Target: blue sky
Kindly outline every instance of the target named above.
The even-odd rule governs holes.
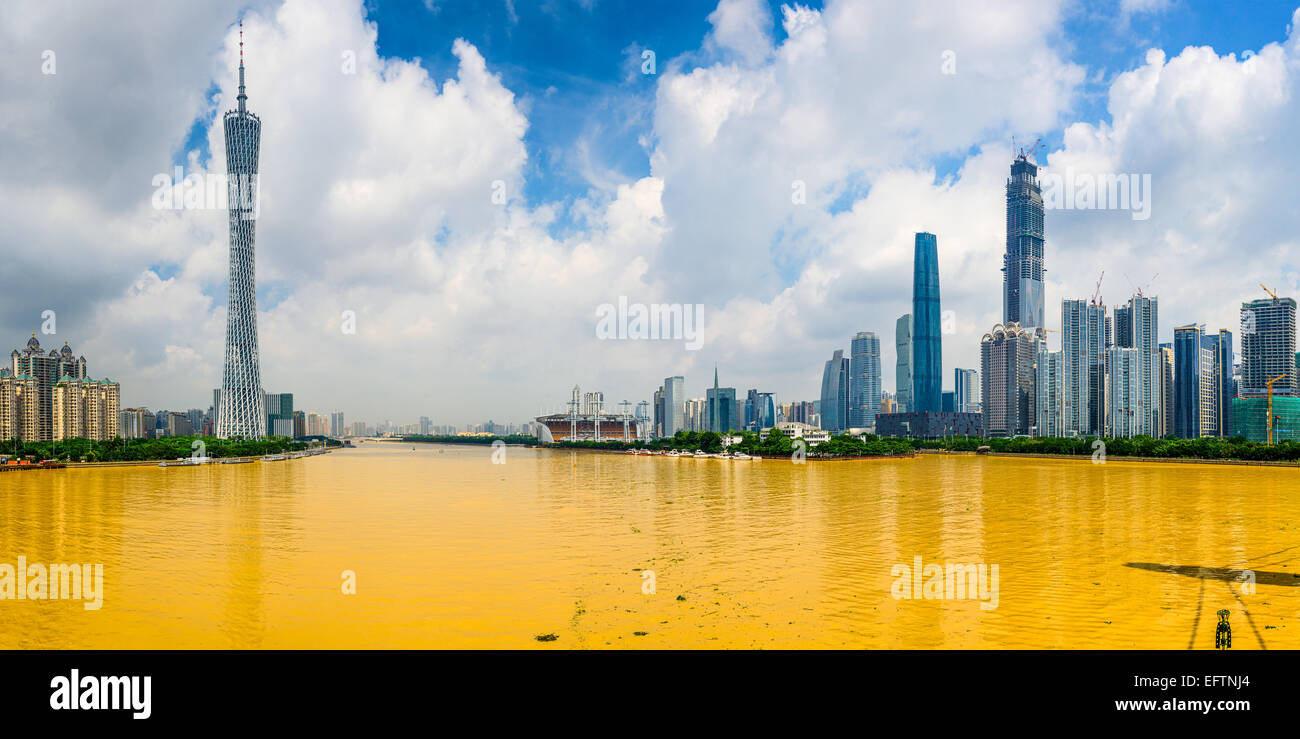
[[[586,192],[587,182],[570,157],[562,156],[581,138],[589,138],[596,165],[634,179],[649,173],[647,155],[637,138],[650,133],[654,80],[639,75],[639,53],[633,64],[629,50],[653,49],[660,67],[675,57],[699,48],[710,27],[706,19],[716,4],[707,2],[613,2],[609,0],[548,0],[538,3],[502,0],[436,0],[431,6],[408,0],[367,0],[368,18],[378,24],[378,44],[381,55],[419,59],[438,84],[455,74],[457,61],[451,52],[452,42],[461,37],[476,45],[505,84],[529,105],[531,127],[526,138],[530,160],[526,196],[530,203],[564,200]],[[1095,122],[1106,117],[1104,92],[1115,75],[1141,64],[1147,49],[1159,46],[1172,57],[1188,45],[1209,45],[1221,54],[1255,49],[1282,36],[1296,5],[1289,0],[1252,0],[1248,3],[1227,3],[1210,0],[1172,0],[1157,12],[1132,13],[1125,22],[1119,1],[1078,3],[1064,24],[1072,61],[1086,65],[1090,76],[1076,119]],[[934,162],[940,177],[953,173],[968,151]],[[779,25],[781,2],[770,2],[774,22],[771,31],[778,44],[785,37]],[[1061,144],[1061,131],[1031,132],[1053,149]],[[800,3],[819,10],[822,2]]]
[[[643,137],[649,136],[656,78],[640,74],[641,50],[654,50],[658,66],[698,49],[710,28],[707,18],[715,4],[706,2],[614,2],[610,0],[546,0],[537,4],[515,0],[366,0],[367,18],[378,26],[378,52],[383,56],[418,60],[439,85],[456,74],[457,61],[451,50],[454,39],[463,38],[474,44],[528,112],[530,127],[525,140],[530,158],[524,195],[529,203],[568,202],[587,193],[593,169],[630,181],[650,173]],[[1213,47],[1219,54],[1251,52],[1280,37],[1296,7],[1292,0],[1252,0],[1248,4],[1197,0],[1153,0],[1158,10],[1125,14],[1119,1],[1078,3],[1066,18],[1064,42],[1071,61],[1087,66],[1089,77],[1074,118],[1093,123],[1107,119],[1105,92],[1116,75],[1140,65],[1148,48],[1162,48],[1172,57],[1189,45]],[[174,162],[183,165],[186,151],[198,149],[207,161],[207,128],[217,119],[214,107],[195,123]],[[952,175],[973,149],[933,161],[939,178]],[[785,37],[779,22],[783,2],[769,2],[774,20],[771,32],[777,44]],[[1062,144],[1061,130],[1025,133],[1042,137],[1045,148],[1054,149]],[[846,192],[845,206],[866,190]],[[800,4],[820,10],[821,1]],[[214,84],[208,91],[209,99],[218,91]],[[568,222],[561,213],[559,230]]]

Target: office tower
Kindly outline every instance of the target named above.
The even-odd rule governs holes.
[[[1141,372],[1140,349],[1115,346],[1106,349],[1107,382],[1106,387],[1105,436],[1113,438],[1138,436],[1142,413],[1139,407],[1139,396],[1141,392]]]
[[[777,414],[772,392],[762,392],[755,389],[748,390],[745,406],[744,428],[753,431],[757,431],[775,426]]]
[[[945,413],[952,413],[956,412],[955,391],[944,391],[941,396],[941,406],[940,410]]]
[[[241,27],[238,108],[223,115],[228,183],[229,263],[226,339],[221,401],[215,434],[220,438],[240,437],[259,438],[267,434],[265,402],[261,381],[257,329],[255,270],[255,241],[256,195],[260,138],[260,118],[246,110],[242,31]]]
[[[1104,423],[1105,360],[1105,306],[1084,300],[1062,300],[1062,365],[1061,369],[1062,417],[1061,424],[1062,436],[1102,435]]]
[[[1038,331],[1028,331],[1014,322],[1006,325],[997,324],[981,340],[981,365],[984,435],[1004,437],[1032,434],[1037,420],[1036,401],[1036,361],[1039,343],[1044,340]]]
[[[347,430],[345,422],[345,417],[342,411],[331,413],[331,434],[335,436],[342,436],[347,435]]]
[[[1235,366],[1233,348],[1233,334],[1225,329],[1220,329],[1215,346],[1214,381],[1216,386],[1217,402],[1217,435],[1226,438],[1233,435],[1232,407],[1236,392]]]
[[[937,412],[941,410],[942,377],[942,342],[940,318],[940,291],[936,236],[922,232],[915,235],[912,327],[913,363],[913,406],[908,411]]]
[[[1240,395],[1244,397],[1262,397],[1268,395],[1268,381],[1278,377],[1284,378],[1272,384],[1273,396],[1300,396],[1295,358],[1296,350],[1296,300],[1289,298],[1271,298],[1242,303],[1241,353],[1242,361]]]
[[[913,319],[912,314],[905,314],[896,320],[896,392],[897,412],[908,412],[914,410],[913,401]]]
[[[858,332],[851,340],[850,383],[850,402],[848,426],[852,428],[866,428],[874,426],[880,405],[881,389],[880,344],[875,332]]]
[[[849,359],[844,357],[842,350],[835,350],[832,358],[826,362],[823,374],[819,412],[821,417],[821,428],[834,434],[842,432],[847,428],[849,404],[848,400]]]
[[[1174,393],[1175,363],[1173,345],[1168,343],[1158,345],[1159,359],[1160,393],[1161,404],[1159,420],[1159,437],[1163,438],[1175,434],[1174,417],[1175,397]]]
[[[652,423],[653,435],[657,437],[663,437],[663,425],[664,393],[662,384],[652,395]]]
[[[705,426],[707,430],[723,433],[740,428],[740,423],[736,400],[736,388],[719,388],[718,372],[715,366],[714,387],[706,390],[705,419]]]
[[[892,414],[897,412],[897,404],[895,400],[892,396],[886,395],[882,397],[882,399],[879,411],[881,415],[888,414]]]
[[[675,435],[678,430],[684,430],[685,394],[683,376],[673,376],[665,379],[663,386],[663,415],[662,419],[663,429],[663,436],[668,437]]]
[[[966,413],[980,413],[980,394],[979,375],[977,370],[971,369],[955,368],[954,373],[954,386],[956,411]]]
[[[1137,294],[1130,298],[1128,306],[1122,312],[1125,326],[1123,334],[1128,343],[1119,347],[1137,349],[1138,390],[1133,408],[1135,423],[1133,435],[1157,436],[1160,424],[1159,413],[1161,402],[1159,391],[1160,386],[1158,344],[1158,299]],[[1116,309],[1117,330],[1120,323],[1121,309]],[[1231,344],[1229,335],[1228,353],[1231,357]],[[1227,366],[1231,368],[1230,360]]]
[[[282,436],[293,436],[293,421],[294,406],[292,393],[265,393],[263,406],[267,414],[265,426],[267,434]]]
[[[605,410],[604,405],[604,394],[600,391],[586,392],[582,396],[582,415],[595,415]]]
[[[1025,330],[1044,326],[1044,281],[1045,271],[1044,248],[1044,206],[1040,188],[1036,180],[1037,168],[1022,151],[1011,164],[1011,175],[1006,184],[1006,253],[1004,257],[1004,324],[1016,323]]]
[[[1056,351],[1047,351],[1047,341],[1039,341],[1038,346],[1038,354],[1035,381],[1036,435],[1044,437],[1065,437],[1064,422],[1064,352],[1060,350]]]
[[[1193,438],[1223,435],[1221,405],[1232,400],[1223,396],[1225,367],[1221,366],[1224,353],[1220,349],[1220,335],[1206,336],[1202,326],[1188,325],[1174,328],[1174,434],[1181,438]]]

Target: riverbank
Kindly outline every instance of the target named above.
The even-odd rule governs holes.
[[[1254,466],[1255,467],[1300,467],[1300,462],[1218,459],[1186,458],[1138,457],[1111,455],[1106,458],[1113,461],[1123,461],[1180,464]],[[1093,462],[1091,456],[1064,454],[1013,452],[987,452],[982,454],[978,452],[920,448],[917,453],[926,454],[960,456],[978,456],[1024,458],[1059,459],[1086,462]]]

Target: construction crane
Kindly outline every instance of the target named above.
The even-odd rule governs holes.
[[[1272,298],[1275,303],[1278,299],[1277,293],[1261,283],[1260,282],[1260,287],[1264,289]]]
[[[1133,287],[1135,294],[1139,297],[1146,297],[1145,293],[1160,273],[1156,272],[1145,286],[1136,286],[1126,273],[1124,278],[1129,282],[1131,287]]]
[[[1273,384],[1290,376],[1285,374],[1267,381],[1268,395],[1268,405],[1267,409],[1268,415],[1267,424],[1267,443],[1272,446],[1273,443],[1275,418],[1273,414]]]
[[[1018,159],[1023,159],[1028,161],[1038,149],[1041,143],[1042,138],[1038,138],[1032,146],[1027,150],[1023,148],[1017,149],[1015,143],[1015,137],[1012,138],[1013,155]]]
[[[1097,281],[1095,290],[1090,302],[1090,305],[1095,307],[1101,305],[1101,287],[1104,276],[1104,268],[1101,272]]]

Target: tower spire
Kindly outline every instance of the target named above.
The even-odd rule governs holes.
[[[238,103],[238,108],[241,113],[246,112],[246,100],[244,72],[244,65],[243,48],[244,44],[243,39],[242,18],[239,23],[239,52],[240,56],[239,67],[239,92],[237,97]]]

